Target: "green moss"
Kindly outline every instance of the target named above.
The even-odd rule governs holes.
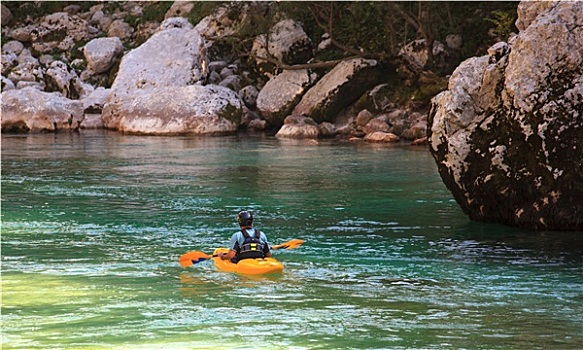
[[[90,40],[81,40],[83,41],[76,42],[73,46],[73,47],[69,49],[66,53],[66,55],[71,61],[75,59],[85,59],[82,49],[89,41]]]
[[[194,6],[190,14],[188,14],[187,18],[191,24],[195,25],[199,23],[203,18],[211,14],[218,8],[222,5],[229,2],[217,1],[193,1]]]
[[[155,2],[150,2],[143,8],[143,12],[140,21],[143,23],[153,21],[162,22],[167,11],[172,7],[173,1],[157,1]]]
[[[236,107],[229,103],[219,114],[219,118],[220,117],[233,122],[237,125],[241,122],[242,113],[241,109]]]

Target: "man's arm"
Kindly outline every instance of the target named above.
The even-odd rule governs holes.
[[[220,258],[223,260],[229,260],[235,257],[236,253],[236,251],[232,249],[230,249],[228,253],[221,253]]]
[[[223,260],[231,259],[235,257],[236,255],[236,247],[238,244],[238,240],[237,233],[234,233],[231,239],[230,248],[230,249],[228,253],[224,253],[220,255],[220,258]]]

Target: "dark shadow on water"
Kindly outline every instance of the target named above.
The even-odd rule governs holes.
[[[449,239],[444,240],[440,243],[451,246],[450,248],[459,252],[464,250],[470,255],[519,255],[526,259],[530,258],[538,260],[570,262],[583,262],[583,232],[550,231],[542,232],[520,229],[498,224],[489,224],[474,222],[470,222],[460,227],[458,233]]]

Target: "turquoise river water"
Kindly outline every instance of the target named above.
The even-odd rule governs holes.
[[[138,137],[106,132],[87,132],[79,134],[2,135],[2,226],[1,237],[2,303],[2,349],[505,349],[583,349],[583,235],[579,233],[538,233],[468,221],[437,174],[435,163],[426,149],[323,141],[317,144],[246,135],[217,138],[175,137]],[[256,226],[265,232],[273,245],[298,237],[306,242],[296,250],[276,250],[273,255],[286,265],[282,275],[251,277],[217,271],[211,260],[183,269],[178,263],[179,255],[196,249],[211,254],[214,248],[227,245],[230,235],[237,230],[236,213],[244,208],[255,212]]]

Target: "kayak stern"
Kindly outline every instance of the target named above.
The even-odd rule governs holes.
[[[240,260],[236,265],[229,260],[223,260],[217,257],[213,258],[213,260],[215,265],[219,270],[227,272],[233,272],[242,274],[253,275],[280,273],[283,271],[284,267],[281,262],[271,257],[267,258],[246,259]],[[217,248],[212,255],[217,255],[223,253],[228,253],[229,249],[225,248]]]

